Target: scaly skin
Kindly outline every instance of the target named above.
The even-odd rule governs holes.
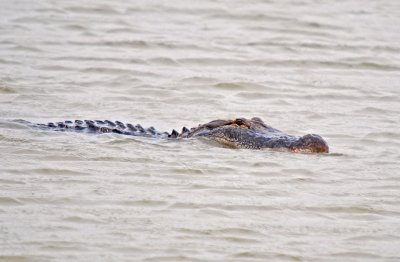
[[[251,119],[239,118],[232,120],[216,120],[192,129],[188,132],[184,132],[177,137],[190,137],[203,136],[232,148],[261,149],[267,148],[286,149],[293,152],[324,153],[329,153],[329,148],[326,142],[321,136],[314,134],[310,134],[300,137],[289,135],[284,133],[265,124],[260,118],[255,117]]]
[[[265,124],[260,118],[255,117],[251,119],[239,118],[232,120],[215,120],[192,129],[183,128],[181,134],[174,130],[170,133],[157,131],[152,127],[146,129],[139,125],[124,124],[118,121],[113,122],[108,120],[103,121],[99,120],[92,121],[87,119],[83,121],[79,120],[44,124],[34,124],[24,121],[18,121],[45,129],[50,129],[58,131],[73,131],[95,133],[117,133],[122,135],[141,136],[181,139],[196,137],[205,137],[224,145],[233,148],[260,149],[268,148],[283,149],[295,152],[322,153],[329,153],[329,148],[326,142],[321,136],[314,134],[310,134],[300,137],[289,135],[284,133]]]

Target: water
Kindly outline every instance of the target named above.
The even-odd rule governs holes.
[[[1,0],[0,16],[0,260],[5,261],[279,261],[398,261],[400,241],[400,178],[399,174],[400,74],[400,5],[398,1],[185,1],[11,1]],[[10,121],[16,119],[43,122],[72,119],[112,119],[152,126],[162,131],[194,126],[211,120],[258,116],[271,126],[295,135],[318,133],[328,140],[331,151],[327,156],[270,151],[232,150],[197,140],[176,142],[144,138],[130,138],[117,135],[94,135],[37,131]]]

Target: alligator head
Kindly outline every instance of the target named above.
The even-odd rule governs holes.
[[[251,119],[239,118],[232,120],[215,120],[208,123],[189,130],[185,128],[181,134],[177,137],[196,137],[200,136],[207,137],[229,147],[236,148],[258,149],[269,148],[286,149],[293,152],[324,153],[329,153],[329,148],[326,142],[321,136],[314,134],[309,134],[299,137],[286,134],[265,124],[260,118],[255,117]]]

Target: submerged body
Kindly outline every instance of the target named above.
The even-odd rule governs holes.
[[[234,148],[259,149],[269,148],[284,149],[294,152],[325,153],[329,153],[329,148],[326,142],[321,136],[314,134],[308,134],[301,137],[290,135],[269,126],[264,123],[260,118],[255,117],[251,119],[239,118],[232,120],[215,120],[205,124],[189,129],[184,127],[181,133],[174,130],[170,133],[166,132],[158,132],[152,127],[146,129],[139,125],[125,124],[118,121],[113,122],[108,120],[103,121],[99,120],[86,120],[82,121],[80,120],[43,124],[33,124],[34,126],[46,129],[50,129],[58,131],[75,131],[95,133],[116,133],[124,135],[138,136],[161,137],[176,139],[183,139],[195,137],[204,137],[229,147]]]

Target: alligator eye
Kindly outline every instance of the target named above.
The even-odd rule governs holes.
[[[237,125],[243,125],[244,123],[243,119],[236,119],[235,122]]]
[[[235,122],[235,124],[243,128],[249,128],[249,127],[245,120],[243,119],[236,119]]]

